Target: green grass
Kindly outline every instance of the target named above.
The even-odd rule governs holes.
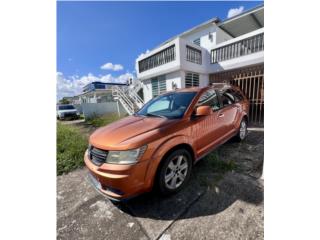
[[[117,120],[118,120],[124,116],[120,116],[119,118],[118,114],[105,114],[107,115],[99,116],[95,116],[86,119],[86,123],[87,123],[95,127],[101,127],[113,122]]]
[[[234,161],[232,160],[227,161],[227,162],[219,160],[219,158],[217,152],[216,152],[209,154],[207,158],[211,169],[215,172],[223,174],[229,171],[235,170],[236,169],[236,165]]]
[[[236,170],[238,168],[233,160],[225,161],[223,161],[220,159],[217,151],[214,151],[206,157],[207,158],[202,161],[206,161],[201,165],[201,167],[196,175],[199,182],[200,186],[204,187],[208,187],[212,188],[215,187],[218,182],[223,178],[224,174],[230,171]]]
[[[88,144],[87,138],[83,134],[79,132],[78,128],[68,125],[64,125],[58,122],[57,127],[57,176],[71,171],[84,165],[83,156]]]
[[[82,132],[81,132],[79,127],[57,123],[57,175],[64,174],[83,166],[84,164],[83,156],[88,145],[88,141],[86,135]],[[98,117],[96,116],[89,119],[86,119],[86,123],[91,125],[95,127],[99,127],[104,126],[121,118],[116,114],[109,114],[102,116]]]

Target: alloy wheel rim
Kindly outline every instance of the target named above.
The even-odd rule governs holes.
[[[171,160],[168,165],[165,172],[165,176],[164,178],[166,187],[173,190],[178,188],[184,181],[186,177],[188,172],[188,167],[189,169],[187,158],[183,155],[178,155]]]
[[[240,138],[243,139],[245,138],[247,130],[246,125],[247,124],[243,121],[242,123],[241,121],[240,132]]]

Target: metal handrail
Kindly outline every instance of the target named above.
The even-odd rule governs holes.
[[[141,108],[144,104],[144,102],[142,98],[136,93],[143,87],[141,82],[138,80],[134,82],[134,84],[129,87],[126,88],[126,92],[134,101],[136,105]]]
[[[134,110],[134,105],[121,89],[117,86],[113,86],[112,89],[112,95],[118,97],[121,102],[124,106],[125,107],[129,108],[127,109],[131,114],[134,113],[135,109]]]
[[[125,87],[121,88],[117,86],[113,86],[112,89],[112,94],[114,97],[118,97],[119,100],[126,109],[127,110],[129,114],[133,114],[137,108],[141,108],[144,104],[144,102],[140,96],[138,95],[136,91],[138,91],[142,86],[140,82],[136,82],[132,87],[133,88],[127,87]]]
[[[135,91],[130,91],[130,89],[128,93],[129,95],[136,103],[139,107],[142,107],[144,104],[144,102],[141,98]]]

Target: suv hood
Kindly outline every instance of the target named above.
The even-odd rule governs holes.
[[[140,144],[136,141],[135,144],[124,144],[124,142],[141,135],[147,133],[151,133],[165,126],[169,126],[178,121],[175,119],[173,120],[155,117],[134,116],[130,116],[125,118],[98,129],[90,136],[89,143],[96,147],[107,150],[111,150],[118,149],[116,150],[127,149],[132,149],[138,146],[134,146]]]

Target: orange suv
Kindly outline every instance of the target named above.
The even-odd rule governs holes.
[[[113,200],[123,200],[151,190],[156,185],[162,194],[169,194],[179,191],[187,182],[194,164],[217,147],[233,137],[242,140],[246,137],[248,120],[249,102],[238,88],[225,84],[213,84],[215,85],[203,88],[188,88],[165,93],[151,100],[133,115],[122,119],[106,126],[98,129],[90,136],[88,149],[84,156],[85,163],[89,170],[89,177],[97,190]]]

